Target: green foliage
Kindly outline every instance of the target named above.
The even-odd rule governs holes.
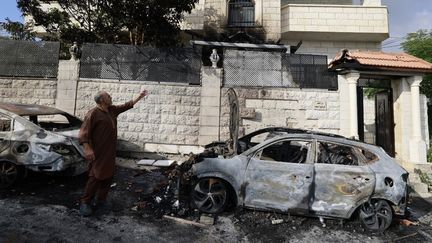
[[[427,161],[432,163],[432,144],[430,144],[427,154]]]
[[[364,95],[369,99],[373,99],[377,93],[381,92],[382,91],[386,90],[387,89],[373,88],[364,88]]]
[[[404,51],[412,55],[425,60],[432,63],[432,30],[420,30],[416,32],[408,34],[406,37],[406,41],[403,42],[402,45]],[[426,75],[421,84],[421,92],[427,96],[430,100],[432,97],[432,75]]]
[[[432,191],[432,179],[428,173],[424,172],[419,169],[415,169],[414,172],[415,173],[417,173],[419,175],[420,181],[428,186],[428,190],[431,191]]]
[[[178,43],[179,24],[185,12],[189,12],[194,8],[195,4],[199,0],[107,0],[103,1],[97,0],[56,0],[62,9],[52,8],[44,11],[41,7],[41,3],[49,3],[53,1],[45,0],[18,0],[17,3],[23,14],[32,16],[35,26],[41,26],[46,30],[47,35],[41,38],[45,40],[56,40],[65,43],[72,43],[77,40],[80,43],[88,42],[105,43],[120,43],[138,45],[147,44],[145,45],[163,46],[174,45]]]
[[[16,40],[35,40],[35,34],[32,30],[32,26],[28,24],[23,24],[19,22],[12,21],[8,18],[7,17],[5,22],[0,22],[0,29],[5,31],[9,33],[10,34],[10,38]]]

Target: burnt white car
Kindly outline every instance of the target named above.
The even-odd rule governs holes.
[[[0,187],[9,187],[25,174],[29,170],[47,173],[59,173],[69,175],[75,175],[84,173],[88,167],[83,155],[82,147],[78,143],[77,137],[82,121],[78,118],[63,111],[57,109],[39,105],[28,105],[12,103],[0,103]]]
[[[195,162],[192,166],[190,172],[195,181],[192,187],[192,201],[199,210],[206,213],[221,213],[230,201],[236,206],[280,212],[331,218],[338,218],[347,219],[356,214],[367,229],[375,231],[383,231],[389,227],[395,214],[405,215],[408,195],[407,185],[408,173],[391,158],[382,148],[372,145],[338,136],[328,136],[321,134],[294,132],[263,141],[240,154],[228,159],[218,158],[203,158],[201,162]]]

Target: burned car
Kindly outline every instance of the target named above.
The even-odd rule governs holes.
[[[343,136],[327,133],[317,132],[313,132],[309,130],[292,128],[284,127],[268,127],[257,130],[239,138],[233,137],[225,141],[216,141],[208,144],[203,147],[207,152],[211,152],[225,157],[229,157],[233,155],[239,154],[266,140],[270,139],[274,137],[279,136],[295,133],[311,133],[335,137],[339,137],[343,138]]]
[[[322,218],[338,218],[347,219],[357,214],[360,220],[367,229],[374,231],[383,231],[389,227],[395,214],[405,214],[408,194],[407,189],[408,173],[391,158],[382,148],[372,145],[338,136],[329,136],[312,132],[306,133],[302,132],[298,133],[293,132],[285,135],[275,137],[264,141],[231,158],[226,159],[212,156],[197,156],[190,164],[191,189],[192,203],[201,211],[207,213],[221,213],[231,201],[235,206],[302,215],[316,216]]]
[[[82,121],[78,118],[67,113],[57,109],[39,105],[28,105],[12,103],[0,103],[0,187],[9,187],[21,177],[25,175],[27,170],[49,173],[60,173],[68,175],[75,175],[80,174],[86,171],[87,164],[83,156],[82,147],[78,144],[77,137]]]

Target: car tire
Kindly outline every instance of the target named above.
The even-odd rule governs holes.
[[[228,201],[228,187],[225,181],[217,178],[200,178],[197,183],[193,186],[191,194],[192,206],[196,208],[201,212],[211,214],[215,214],[223,212],[227,205]]]
[[[393,219],[393,211],[391,207],[387,201],[378,199],[374,199],[365,203],[360,207],[359,212],[359,218],[364,227],[370,231],[378,232],[382,232],[386,230],[391,224]]]
[[[15,164],[9,161],[0,161],[0,189],[4,189],[8,188],[12,186],[19,180],[20,176],[20,167]]]

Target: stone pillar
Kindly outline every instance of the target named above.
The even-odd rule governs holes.
[[[209,143],[220,139],[220,134],[219,130],[220,124],[220,110],[221,96],[222,74],[222,69],[217,69],[209,67],[202,67],[202,79],[200,111],[200,121],[199,134],[198,141],[199,145],[204,145]]]
[[[79,76],[79,72],[80,60],[68,60],[66,61],[60,61],[59,64],[58,74],[57,89],[57,94],[55,104],[56,108],[63,110],[71,114],[75,114],[77,87]]]
[[[425,141],[423,140],[421,130],[421,116],[420,111],[421,113],[420,100],[420,84],[422,80],[422,76],[415,76],[408,79],[410,85],[411,99],[411,111],[412,127],[412,131],[410,139],[410,160],[412,163],[421,164],[426,163],[427,158],[426,151],[427,150]]]
[[[360,74],[355,72],[352,72],[345,75],[344,75],[348,85],[349,103],[349,120],[350,128],[348,136],[351,137],[358,139],[359,135],[358,130],[358,116],[357,95],[357,87],[358,79],[360,78]],[[341,92],[343,92],[342,89]]]

